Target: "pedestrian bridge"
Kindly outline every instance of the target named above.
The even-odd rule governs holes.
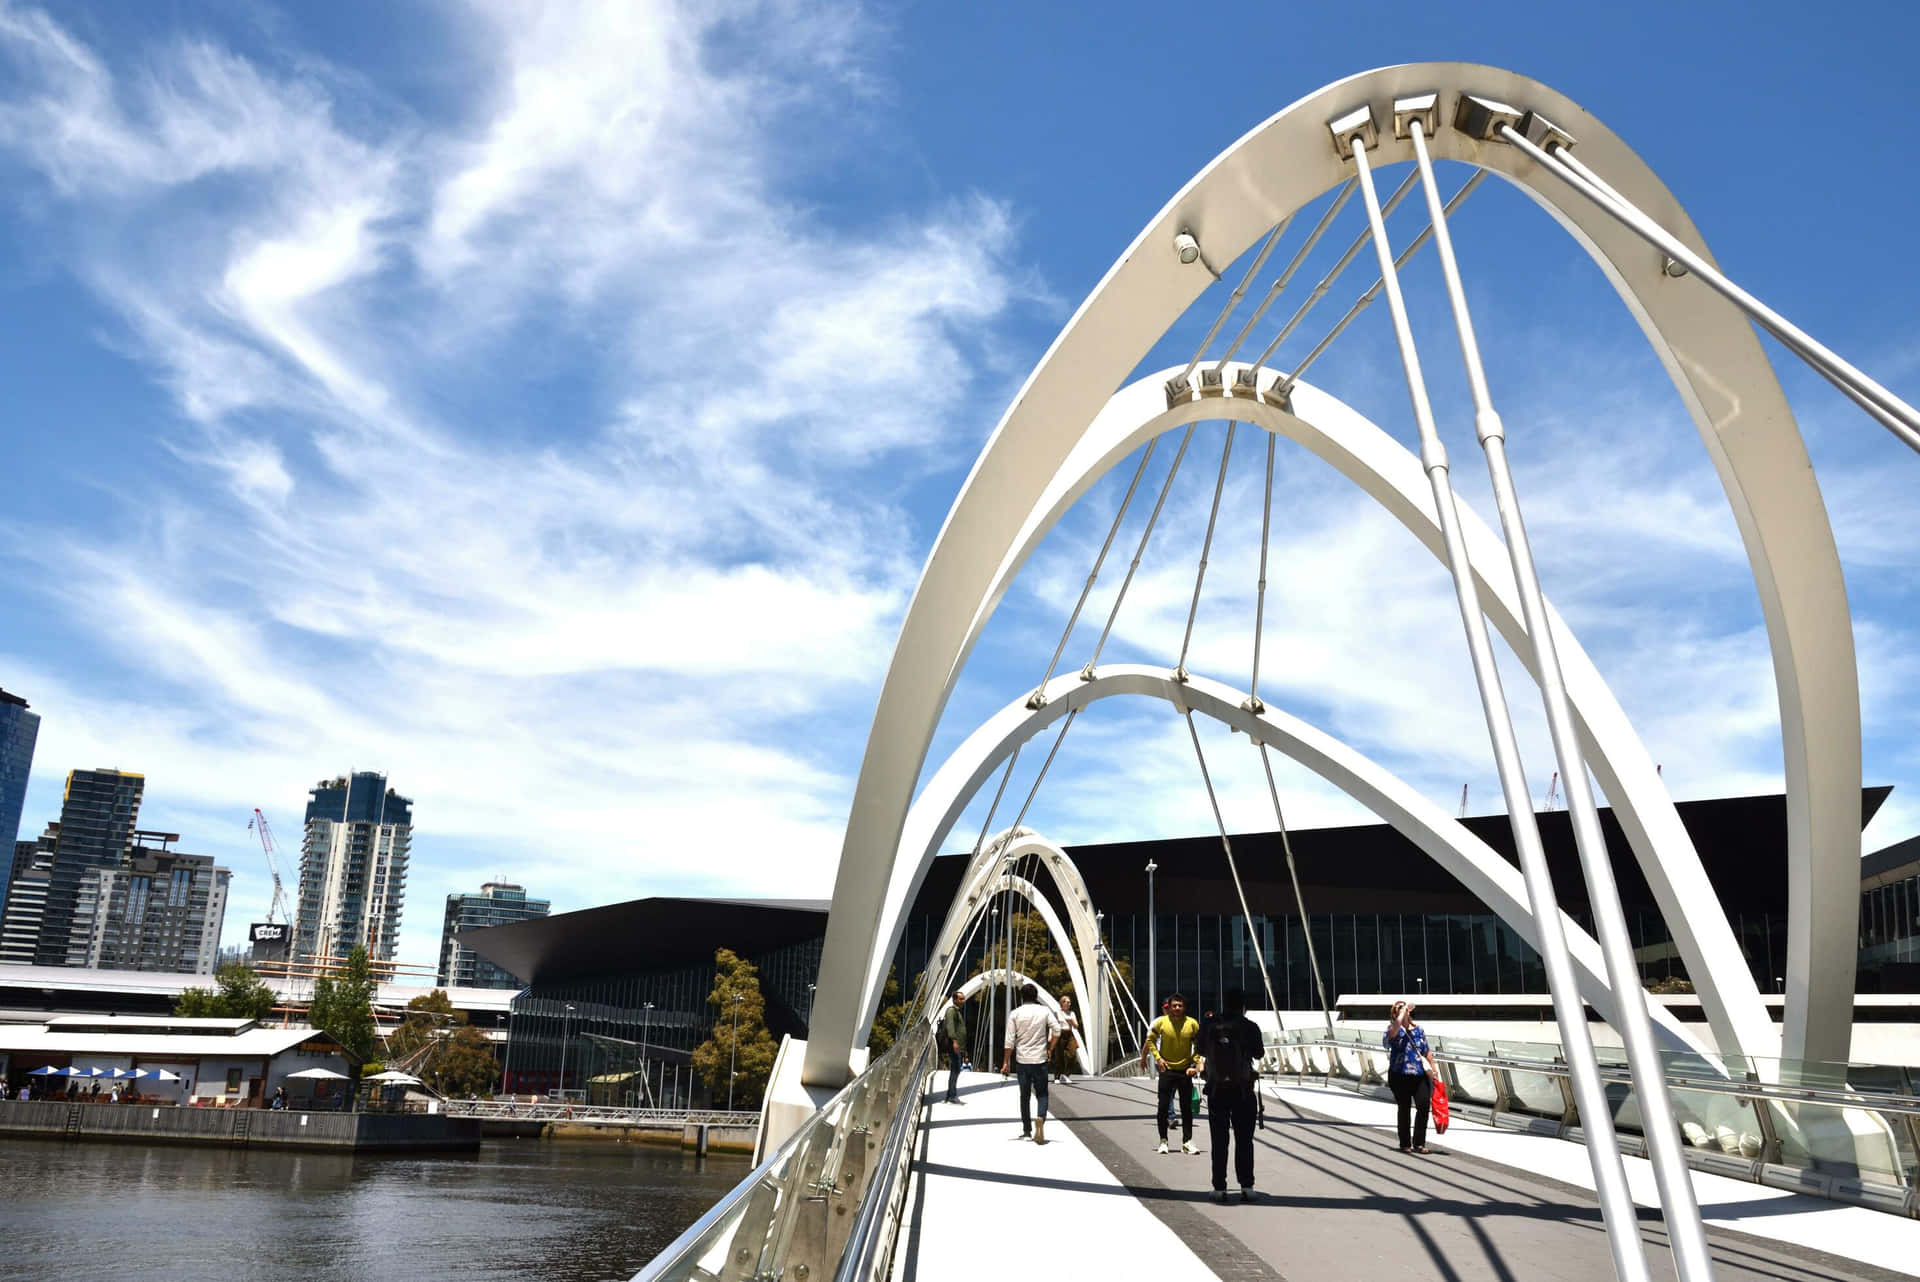
[[[1203,168],[1140,233],[1041,359],[984,448],[932,548],[884,681],[851,807],[806,1039],[785,1042],[773,1070],[756,1172],[642,1273],[642,1279],[940,1279],[1059,1266],[1076,1276],[1375,1277],[1654,1279],[1887,1277],[1919,1260],[1915,1091],[1905,1072],[1849,1064],[1858,921],[1861,709],[1852,631],[1838,550],[1804,442],[1754,327],[1763,329],[1902,443],[1920,452],[1920,413],[1729,279],[1665,184],[1595,116],[1547,86],[1499,68],[1431,62],[1386,68],[1330,84],[1267,120]],[[1157,700],[1183,721],[1243,921],[1253,922],[1196,716],[1247,736],[1291,868],[1277,756],[1338,789],[1396,828],[1539,952],[1560,1036],[1550,1048],[1435,1046],[1463,1119],[1432,1158],[1403,1157],[1388,1139],[1369,1032],[1338,1028],[1311,948],[1325,1027],[1269,1041],[1256,1205],[1214,1205],[1200,1158],[1152,1154],[1151,1102],[1126,1074],[1147,1015],[1108,950],[1099,915],[1060,847],[1022,826],[1075,721],[1111,698]],[[1453,236],[1457,210],[1490,174],[1542,206],[1612,283],[1671,378],[1730,502],[1773,656],[1787,806],[1787,949],[1779,1030],[1651,755],[1592,659],[1543,595]],[[1278,448],[1298,444],[1398,522],[1447,569],[1519,861],[1511,864],[1403,778],[1261,693],[1263,643],[1270,676],[1314,621],[1265,630]],[[1080,1001],[1089,1067],[1121,1070],[1061,1087],[1049,1144],[1019,1143],[1011,1087],[973,1076],[962,1105],[929,1102],[939,994],[1024,973],[1014,919],[1041,917]],[[1129,457],[1138,459],[1061,635],[1036,677],[929,772],[928,752],[961,670],[1015,576],[1065,512]],[[930,863],[976,797],[991,797],[967,872],[895,1043],[868,1065],[865,1049],[904,921]],[[1580,859],[1592,931],[1559,908],[1494,644],[1496,631],[1537,690]],[[1180,645],[1115,663],[1106,648],[1163,515],[1207,513]],[[1604,791],[1700,998],[1704,1031],[1650,1010],[1597,809]],[[1344,364],[1369,382],[1397,364],[1411,407],[1412,448],[1305,378],[1379,300],[1393,340]],[[1450,318],[1470,402],[1437,416],[1399,270],[1431,243],[1445,295],[1417,315]],[[1244,638],[1195,637],[1216,533],[1257,510],[1258,564]],[[1455,494],[1441,418],[1483,453],[1498,522],[1483,521]],[[1222,440],[1209,502],[1166,503],[1203,423]],[[1311,348],[1302,325],[1357,260],[1379,273]],[[1081,620],[1124,526],[1140,532],[1101,627]],[[1238,431],[1265,445],[1264,487],[1249,477],[1226,501]],[[1179,334],[1206,330],[1190,357],[1152,372],[1191,307],[1219,299]],[[1026,790],[1010,788],[1024,748],[1052,735]],[[1325,237],[1351,203],[1365,222],[1342,253]],[[1278,1011],[1258,930],[1247,931],[1268,1011]],[[1425,227],[1399,236],[1387,221],[1409,196]],[[1589,1007],[1620,1036],[1618,1055],[1595,1049]],[[1319,280],[1291,309],[1275,307],[1307,267]],[[1248,291],[1282,245],[1290,251],[1265,292]],[[1471,172],[1443,199],[1436,160]],[[1267,315],[1288,318],[1248,357]],[[1515,423],[1515,449],[1539,449],[1538,435]],[[1198,671],[1245,654],[1244,674]]]

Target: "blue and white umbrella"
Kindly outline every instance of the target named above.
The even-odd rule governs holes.
[[[30,1071],[27,1076],[44,1077],[63,1074],[63,1070],[59,1068],[50,1066],[45,1066]]]
[[[112,1070],[111,1077],[118,1079],[136,1079],[151,1076],[149,1070],[139,1069],[117,1069]]]

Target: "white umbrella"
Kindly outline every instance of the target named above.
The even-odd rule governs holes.
[[[421,1084],[421,1079],[398,1070],[389,1070],[370,1076],[367,1081],[403,1084]]]
[[[288,1074],[287,1079],[311,1079],[346,1080],[346,1075],[324,1068],[316,1067]]]

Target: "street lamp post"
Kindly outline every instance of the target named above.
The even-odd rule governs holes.
[[[730,1048],[728,1095],[728,1112],[733,1111],[737,1055],[738,1017],[739,1005],[744,995],[736,992],[732,996],[732,1034]]]
[[[650,1015],[655,1006],[651,1001],[643,1002],[643,1034],[641,1046],[641,1064],[643,1083],[650,1107],[654,1102],[648,1072],[648,1039],[650,1031]]]
[[[1149,1000],[1147,1007],[1150,1015],[1154,1004],[1160,997],[1157,982],[1157,919],[1155,913],[1154,874],[1159,866],[1151,857],[1145,868],[1148,880],[1149,934]]]
[[[998,905],[989,905],[989,932],[985,957],[983,979],[989,979],[997,951]],[[989,983],[986,992],[988,998],[986,1011],[988,1034],[990,1039],[995,1031],[1000,997],[999,986]]]
[[[559,1075],[559,1088],[562,1100],[566,1098],[565,1078],[568,1043],[570,1031],[570,1019],[575,1010],[575,1006],[569,1003],[564,1006],[563,1021],[563,1031]]]

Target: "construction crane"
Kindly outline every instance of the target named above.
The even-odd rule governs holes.
[[[262,810],[255,808],[248,830],[257,832],[273,882],[272,900],[267,917],[268,922],[286,923],[290,920],[281,874],[276,856],[276,849],[268,822]]]

